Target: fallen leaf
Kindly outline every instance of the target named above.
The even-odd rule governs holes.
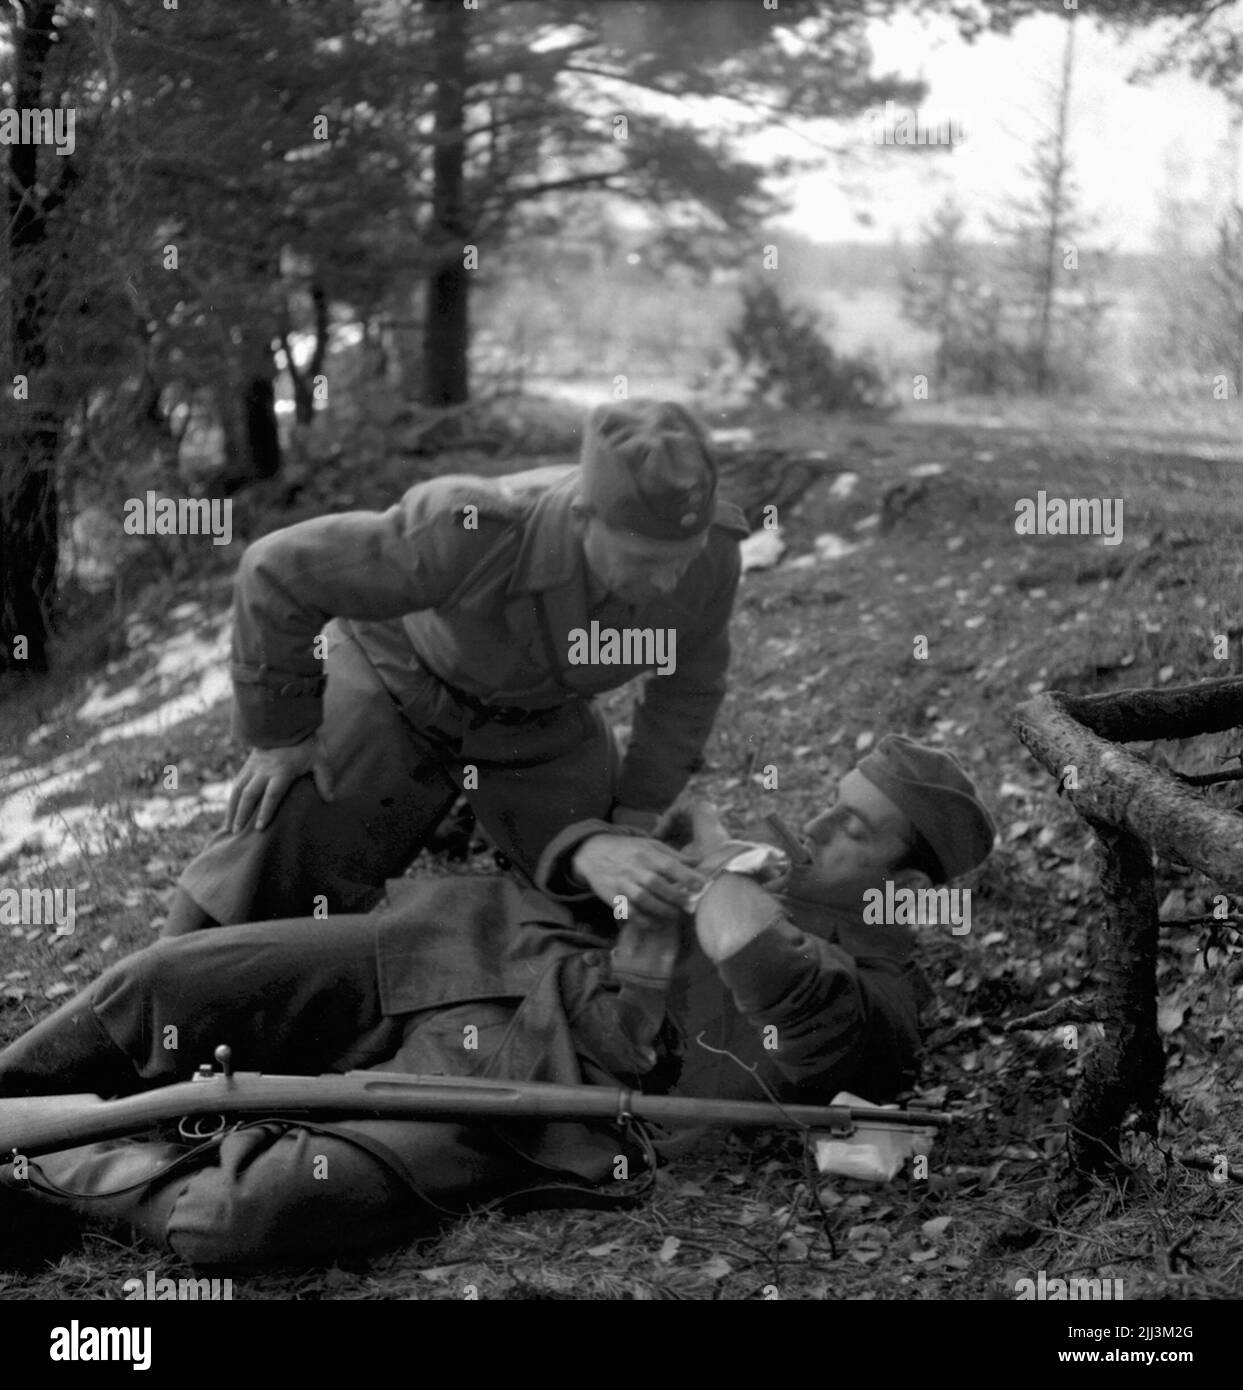
[[[61,981],[49,987],[44,993],[44,997],[49,1000],[55,999],[74,992],[74,987],[67,982]]]
[[[1177,1031],[1182,1025],[1187,1009],[1187,1004],[1174,1001],[1170,1001],[1159,1005],[1157,1023],[1159,1031],[1167,1036]]]
[[[809,1249],[807,1242],[796,1235],[787,1232],[778,1242],[780,1253],[794,1260],[801,1260],[806,1259]]]
[[[911,1262],[922,1263],[936,1258],[938,1254],[937,1250],[930,1248],[911,1252],[908,1258]]]
[[[668,1264],[674,1260],[681,1245],[680,1238],[670,1235],[664,1240],[657,1257],[661,1263]]]
[[[612,1254],[623,1248],[623,1242],[619,1240],[613,1240],[587,1249],[585,1253],[589,1256],[594,1257],[604,1257]]]
[[[715,1255],[702,1266],[699,1272],[712,1280],[720,1280],[733,1271],[729,1261],[720,1255]]]
[[[921,1231],[927,1239],[935,1239],[942,1235],[950,1225],[952,1218],[948,1216],[940,1216],[927,1220],[921,1224]]]
[[[888,1233],[884,1229],[873,1224],[859,1224],[849,1228],[846,1238],[852,1242],[874,1243],[888,1238]]]

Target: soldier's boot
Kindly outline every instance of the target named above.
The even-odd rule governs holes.
[[[0,1097],[64,1094],[87,1092],[107,1097],[135,1089],[136,1069],[127,1055],[117,1046],[99,1021],[89,994],[80,994],[34,1025],[31,1029],[0,1051]]]
[[[177,1163],[188,1152],[182,1144],[109,1141],[35,1157],[11,1156],[0,1169],[0,1266],[29,1269],[74,1247],[85,1222],[95,1222],[146,1236],[167,1252],[170,1248],[167,1235],[170,1214],[191,1173]]]

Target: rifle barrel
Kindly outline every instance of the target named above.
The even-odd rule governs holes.
[[[394,1118],[440,1120],[615,1120],[624,1115],[669,1124],[752,1126],[792,1125],[818,1129],[840,1129],[856,1125],[882,1127],[943,1126],[951,1117],[936,1112],[832,1106],[776,1105],[765,1102],[647,1095],[623,1088],[420,1075],[369,1071],[315,1076],[281,1076],[256,1073],[217,1074],[114,1100],[85,1095],[0,1099],[0,1162],[14,1151],[30,1156],[143,1131],[158,1122],[195,1117],[258,1115],[274,1118]]]

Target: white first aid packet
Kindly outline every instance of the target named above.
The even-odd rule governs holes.
[[[833,1099],[831,1104],[875,1111],[878,1120],[874,1126],[867,1121],[856,1120],[856,1132],[847,1139],[815,1134],[812,1143],[817,1168],[820,1173],[881,1183],[891,1181],[900,1171],[906,1161],[917,1154],[928,1154],[935,1139],[935,1130],[929,1127],[884,1125],[885,1111],[899,1108],[895,1106],[876,1106],[846,1092],[840,1092]]]

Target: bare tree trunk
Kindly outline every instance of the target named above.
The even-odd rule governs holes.
[[[218,483],[230,494],[251,483],[273,477],[280,471],[282,456],[275,410],[275,364],[269,339],[259,330],[247,327],[241,350],[241,382],[231,387],[233,397],[218,398],[225,440],[226,465]]]
[[[1156,1025],[1156,981],[1158,912],[1149,847],[1135,836],[1100,821],[1089,821],[1096,837],[1105,909],[1103,922],[1097,933],[1095,1014],[1105,1030],[1103,1039],[1089,1052],[1073,1100],[1069,1144],[1072,1161],[1081,1172],[1105,1172],[1118,1166],[1117,1151],[1121,1124],[1130,1110],[1137,1109],[1143,1126],[1155,1134],[1165,1058]]]
[[[464,110],[466,85],[467,15],[460,5],[447,4],[435,7],[432,65],[437,73],[433,162],[433,224],[431,246],[434,262],[426,287],[423,401],[434,406],[458,404],[469,399],[468,359],[469,337],[469,271],[464,266],[464,249],[467,239],[464,206]]]
[[[326,354],[329,323],[327,296],[321,284],[316,282],[310,287],[314,313],[315,340],[311,358],[305,370],[300,370],[294,360],[288,332],[282,334],[281,343],[285,354],[286,368],[293,390],[295,405],[295,419],[300,426],[308,426],[313,423],[315,411],[314,406],[315,378],[321,374]]]
[[[46,260],[47,217],[53,200],[42,195],[38,180],[38,145],[14,143],[8,153],[7,233],[12,297],[10,345],[12,369],[2,387],[6,398],[0,437],[0,671],[46,671],[59,548],[56,468],[63,423],[46,375]],[[13,95],[16,108],[42,108],[45,66],[53,40],[57,0],[34,0],[17,10],[13,33]],[[26,398],[17,400],[13,375],[26,379]],[[71,170],[61,170],[61,192],[68,186]]]
[[[280,470],[282,456],[275,410],[275,389],[272,375],[254,374],[248,380],[244,388],[243,405],[245,420],[245,435],[250,476],[256,479],[265,479],[275,476]]]
[[[1060,247],[1063,235],[1063,211],[1069,166],[1068,152],[1070,100],[1073,66],[1075,28],[1072,11],[1068,17],[1057,106],[1053,163],[1049,173],[1047,200],[1049,214],[1039,286],[1039,318],[1034,358],[1035,386],[1037,393],[1043,395],[1047,390],[1051,371],[1052,339],[1057,293]]]

